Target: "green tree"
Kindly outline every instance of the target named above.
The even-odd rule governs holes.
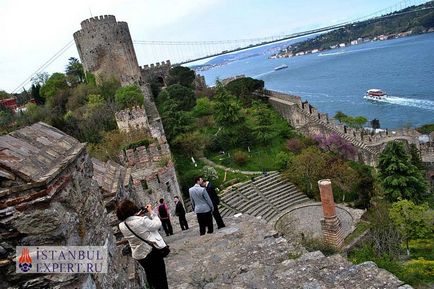
[[[177,109],[179,110],[188,111],[192,109],[196,104],[196,99],[193,90],[178,84],[168,86],[165,90],[161,91],[158,97],[158,102],[162,103],[166,101],[175,101],[178,105]]]
[[[253,99],[258,99],[253,94],[254,91],[259,90],[264,88],[264,81],[255,79],[248,77],[239,78],[234,80],[230,82],[225,86],[228,91],[232,94],[237,97],[246,105],[251,105]]]
[[[173,142],[174,147],[181,150],[185,154],[189,157],[199,157],[203,156],[203,154],[207,141],[203,135],[196,131],[197,132],[189,132],[178,135]]]
[[[425,168],[422,161],[420,154],[420,152],[416,145],[412,143],[409,147],[410,160],[412,164],[418,168],[420,170],[424,170]]]
[[[55,73],[53,74],[52,74],[41,88],[40,91],[41,96],[44,98],[49,106],[53,107],[54,105],[56,95],[60,93],[68,88],[66,77],[64,74],[60,73]]]
[[[412,201],[406,200],[401,200],[394,203],[389,211],[390,217],[393,222],[396,226],[406,242],[406,247],[407,255],[410,255],[409,246],[409,240],[428,238],[427,239],[433,238],[434,226],[434,211],[429,208],[427,204],[415,205]]]
[[[299,154],[295,156],[290,162],[287,169],[284,174],[293,182],[303,191],[310,197],[315,197],[317,200],[319,197],[318,190],[317,181],[325,177],[325,173],[327,170],[327,166],[329,157],[325,153],[321,152],[318,148],[314,147],[309,147],[305,149]]]
[[[195,72],[189,68],[187,67],[181,66],[178,66],[174,67],[169,70],[169,74],[167,80],[167,85],[171,85],[178,84],[188,88],[193,88],[194,81],[195,77]]]
[[[399,142],[389,142],[379,157],[378,174],[380,182],[389,201],[394,202],[398,200],[399,198],[411,200],[417,203],[421,202],[424,198],[427,191],[427,183],[419,170],[411,163],[410,158],[406,151],[403,143]]]
[[[136,85],[129,85],[122,87],[117,90],[115,96],[115,100],[118,105],[119,105],[120,109],[130,108],[136,106],[142,106],[144,103],[144,97],[142,92],[138,86]]]
[[[244,117],[241,111],[241,104],[230,92],[225,89],[221,83],[217,83],[217,86],[215,98],[216,103],[215,110],[215,119],[218,125],[225,127],[230,127],[245,121],[244,120]]]
[[[279,131],[274,129],[273,128],[273,115],[271,110],[265,105],[255,105],[253,112],[253,117],[254,123],[252,129],[252,133],[257,141],[262,144],[267,144],[272,140],[279,135]]]
[[[68,78],[68,82],[74,85],[81,83],[85,81],[85,74],[83,69],[83,65],[80,63],[78,59],[74,57],[71,57],[67,60],[69,61],[66,67],[65,72]]]
[[[2,90],[0,90],[0,99],[7,99],[11,97],[6,91]]]
[[[343,123],[345,118],[347,118],[347,115],[340,111],[339,111],[335,114],[334,118],[340,122],[341,123]]]

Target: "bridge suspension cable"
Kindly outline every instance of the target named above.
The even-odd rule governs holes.
[[[69,42],[63,47],[58,51],[49,59],[43,64],[27,78],[16,87],[11,93],[15,93],[21,88],[25,85],[29,83],[34,76],[44,70],[56,60],[66,51],[71,47],[74,41],[72,40]]]

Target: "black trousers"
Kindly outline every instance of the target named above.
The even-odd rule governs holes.
[[[169,289],[168,284],[164,259],[157,251],[154,247],[152,250],[145,258],[138,261],[145,271],[148,284],[151,289]]]
[[[161,219],[162,226],[166,234],[166,236],[173,235],[173,230],[172,225],[170,219]]]
[[[218,209],[218,206],[214,206],[213,215],[215,220],[217,224],[218,229],[225,227],[225,225]]]
[[[189,229],[187,221],[185,215],[179,215],[178,218],[179,216],[179,220],[180,226],[182,230],[186,230]]]
[[[210,210],[209,212],[205,213],[197,213],[197,217],[199,225],[200,233],[200,235],[204,235],[207,227],[207,233],[209,234],[213,233],[213,225],[212,214]]]

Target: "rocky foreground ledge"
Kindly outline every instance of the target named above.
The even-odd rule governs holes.
[[[289,242],[276,234],[272,227],[263,220],[245,215],[225,219],[227,227],[216,231],[212,234],[199,236],[197,224],[192,214],[188,214],[190,229],[165,238],[172,251],[166,262],[170,289],[188,289],[192,288],[211,289],[280,288],[328,289],[333,288],[394,288],[405,289],[413,287],[405,284],[388,271],[379,268],[372,262],[366,262],[355,266],[340,255],[326,257],[320,252],[307,252],[302,246]]]

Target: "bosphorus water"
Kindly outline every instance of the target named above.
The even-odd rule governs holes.
[[[378,42],[372,42],[314,54],[289,58],[273,59],[268,59],[269,54],[263,54],[239,60],[201,72],[205,77],[208,84],[213,84],[217,78],[221,79],[242,74],[264,80],[266,88],[297,95],[308,101],[320,111],[325,112],[332,116],[338,111],[355,116],[361,115],[371,119],[378,118],[382,128],[396,128],[406,126],[416,127],[428,123],[434,123],[434,33]],[[363,99],[365,91],[372,88],[378,88],[386,91],[389,96],[387,100],[379,102],[375,102]],[[289,68],[275,71],[274,68],[285,63]]]

